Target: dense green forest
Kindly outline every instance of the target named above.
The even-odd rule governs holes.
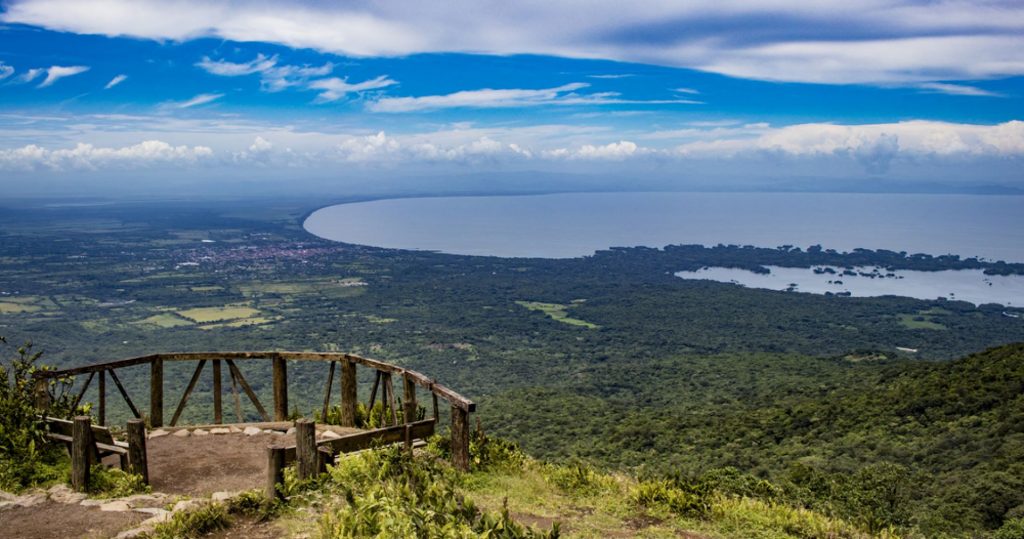
[[[0,213],[0,332],[12,342],[35,341],[49,363],[67,366],[161,351],[275,349],[347,351],[408,365],[437,378],[480,403],[478,416],[489,431],[520,442],[530,454],[557,461],[583,460],[597,467],[649,477],[695,477],[726,466],[815,494],[797,495],[798,502],[843,517],[846,510],[834,492],[846,477],[883,470],[904,490],[891,524],[932,536],[982,534],[1024,514],[1022,350],[1018,344],[956,359],[995,346],[1024,341],[1024,320],[1001,306],[896,297],[852,298],[750,289],[723,283],[679,279],[673,273],[713,265],[756,269],[764,266],[867,265],[924,270],[976,268],[992,273],[1020,273],[1020,265],[869,250],[839,253],[823,248],[716,246],[613,249],[575,260],[509,259],[388,250],[335,243],[312,237],[301,229],[301,218],[315,207],[312,201],[247,201],[203,204],[143,203],[80,207],[15,207]],[[312,410],[322,394],[323,366],[309,365],[288,373],[299,411]],[[184,419],[209,421],[210,381],[203,379]],[[268,394],[269,373],[243,365],[258,394]],[[128,391],[143,396],[144,369],[123,371]],[[186,385],[188,372],[168,372],[167,392],[175,396]],[[115,422],[128,411],[113,408]]]

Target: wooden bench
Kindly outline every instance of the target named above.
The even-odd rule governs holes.
[[[90,464],[99,463],[105,457],[112,455],[118,455],[120,468],[125,471],[129,471],[129,443],[113,439],[109,428],[93,425],[91,429],[93,442],[91,446]],[[58,418],[45,417],[48,428],[47,437],[53,440],[65,443],[70,454],[73,440],[73,428],[74,424],[72,421]]]

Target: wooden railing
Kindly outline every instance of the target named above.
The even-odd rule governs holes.
[[[42,400],[48,394],[46,388],[50,379],[87,375],[74,400],[75,408],[80,403],[94,379],[98,379],[97,419],[100,426],[106,423],[107,376],[111,379],[134,417],[141,419],[142,413],[130,396],[116,373],[118,369],[149,364],[149,423],[154,428],[164,426],[164,362],[196,362],[196,367],[174,410],[169,426],[176,425],[207,364],[211,364],[213,388],[213,423],[223,424],[222,381],[222,367],[226,365],[230,378],[235,411],[239,423],[244,422],[241,410],[240,386],[264,421],[271,421],[271,417],[236,364],[241,361],[271,360],[273,382],[273,421],[285,421],[288,417],[288,401],[287,362],[292,361],[316,361],[329,363],[324,391],[322,417],[326,418],[330,406],[336,371],[340,365],[340,425],[350,427],[356,427],[357,391],[357,365],[374,370],[374,380],[367,409],[372,411],[379,392],[383,409],[390,409],[390,418],[384,418],[390,426],[417,424],[417,387],[426,389],[432,396],[432,426],[438,419],[438,399],[446,401],[451,407],[451,443],[453,464],[460,469],[469,469],[469,414],[476,410],[475,403],[421,373],[384,362],[344,353],[263,351],[259,352],[212,352],[156,354],[68,369],[37,373],[37,393]],[[394,378],[402,380],[402,422],[398,418]]]

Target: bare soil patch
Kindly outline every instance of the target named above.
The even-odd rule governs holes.
[[[65,537],[88,538],[106,538],[115,536],[119,532],[133,527],[151,515],[132,512],[105,512],[96,507],[90,507],[46,501],[29,507],[13,507],[0,509],[0,535],[7,539],[48,539]]]
[[[195,496],[206,496],[219,491],[238,491],[261,487],[265,484],[267,459],[266,449],[269,445],[286,443],[291,438],[283,435],[261,434],[250,436],[239,434],[178,437],[171,435],[146,440],[151,485],[154,491]]]

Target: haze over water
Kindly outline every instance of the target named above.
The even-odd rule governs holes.
[[[733,244],[772,247],[788,244],[804,248],[815,244],[845,252],[858,247],[940,255],[949,254],[1015,262],[1024,261],[1024,197],[963,195],[807,193],[573,193],[545,195],[392,199],[332,206],[314,212],[303,225],[310,233],[337,241],[390,248],[430,250],[456,254],[556,258],[585,256],[613,246],[640,246],[661,247],[671,244]]]

